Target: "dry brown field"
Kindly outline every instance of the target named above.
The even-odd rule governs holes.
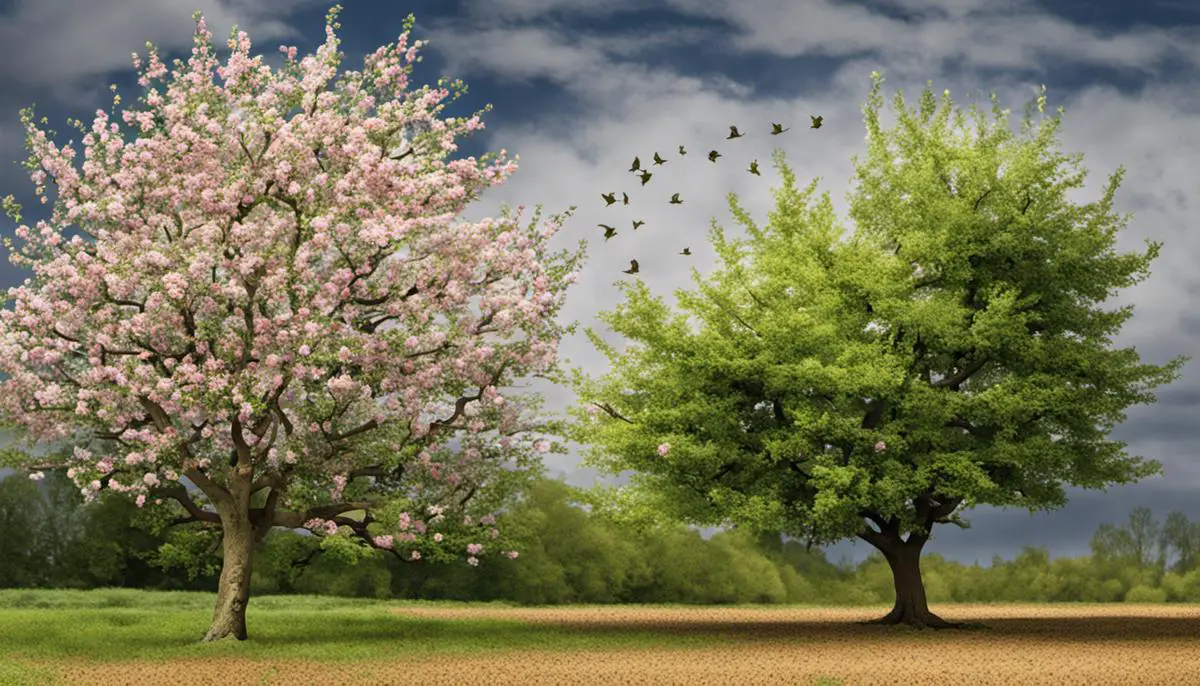
[[[397,608],[394,612],[439,619],[491,617],[554,625],[563,631],[591,633],[641,631],[705,638],[706,647],[628,649],[564,653],[531,649],[449,659],[444,656],[407,659],[399,663],[356,662],[351,666],[299,661],[187,660],[168,664],[138,663],[132,672],[109,665],[62,665],[62,675],[75,684],[237,685],[244,684],[431,684],[528,685],[674,684],[694,686],[728,684],[904,685],[999,685],[1048,684],[1200,686],[1200,605],[944,605],[930,608],[947,619],[985,623],[986,628],[962,631],[920,631],[898,627],[863,626],[854,622],[879,616],[882,609],[605,607],[437,609]]]

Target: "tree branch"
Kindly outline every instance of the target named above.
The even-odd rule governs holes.
[[[592,402],[593,405],[604,411],[611,416],[615,418],[626,422],[630,424],[634,424],[634,422],[621,415],[607,403]]]
[[[196,521],[201,521],[220,524],[220,518],[218,513],[202,509],[190,496],[183,484],[177,484],[172,487],[160,490],[156,489],[154,494],[172,498],[180,503],[189,514],[190,518],[178,518],[172,522],[172,525]]]
[[[962,368],[954,374],[946,377],[930,384],[932,388],[949,387],[952,391],[957,391],[960,385],[977,372],[990,360],[990,357],[985,353],[973,362]]]

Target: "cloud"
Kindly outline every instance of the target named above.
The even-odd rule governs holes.
[[[596,2],[592,0],[466,0],[465,9],[468,16],[478,21],[494,22],[498,20],[525,20],[542,18],[554,12],[586,17],[598,17],[641,8],[646,4],[644,0],[608,0],[604,2]]]
[[[1030,69],[1070,61],[1127,69],[1152,70],[1167,56],[1181,55],[1194,62],[1199,54],[1195,28],[1134,27],[1115,35],[1107,35],[1047,13],[1030,2],[1006,3],[984,3],[976,0],[941,4],[928,0],[908,0],[899,7],[916,11],[924,21],[895,19],[857,5],[821,0],[806,2],[725,2],[721,0],[666,0],[671,7],[683,13],[725,20],[739,29],[730,46],[743,51],[765,51],[777,56],[824,55],[848,58],[869,50],[881,56],[921,54],[929,62],[955,61],[959,66]]]
[[[269,41],[300,38],[305,32],[275,17],[310,6],[322,6],[326,0],[284,0],[217,2],[210,0],[89,0],[86,4],[69,0],[40,0],[19,3],[0,25],[0,77],[8,88],[15,86],[44,88],[50,83],[56,99],[66,103],[95,104],[98,90],[107,86],[94,77],[120,70],[132,70],[131,52],[137,52],[145,59],[145,42],[153,42],[165,58],[167,52],[191,52],[195,26],[190,15],[200,8],[218,51],[228,52],[225,42],[234,23],[256,43],[251,52],[279,55]]]

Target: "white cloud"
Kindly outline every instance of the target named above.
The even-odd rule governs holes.
[[[478,20],[493,22],[497,20],[524,20],[540,18],[551,12],[559,12],[592,17],[613,14],[623,11],[636,10],[645,5],[644,0],[608,0],[604,2],[595,2],[595,0],[467,0],[465,7],[468,15]]]
[[[69,0],[41,0],[20,3],[0,24],[0,76],[10,88],[18,83],[26,87],[52,85],[57,100],[71,104],[90,104],[105,98],[97,93],[108,88],[94,77],[120,70],[132,70],[131,52],[146,57],[145,43],[150,40],[171,67],[167,52],[190,53],[195,26],[190,15],[200,9],[219,53],[228,51],[226,44],[232,25],[248,33],[253,41],[252,53],[262,52],[271,60],[280,40],[294,40],[303,35],[302,30],[275,18],[278,14],[291,12],[311,5],[322,5],[325,0],[285,0],[218,2],[211,0],[89,0],[86,4]],[[312,33],[312,27],[303,27],[303,32]]]
[[[1104,35],[1042,11],[1031,3],[985,3],[978,1],[936,3],[931,0],[911,0],[900,4],[910,9],[944,9],[944,16],[921,22],[908,22],[877,14],[861,6],[818,0],[800,3],[783,1],[754,3],[717,0],[667,0],[670,5],[681,12],[726,20],[742,30],[733,37],[732,46],[741,50],[758,50],[785,57],[808,55],[853,56],[867,50],[882,55],[920,55],[930,62],[953,60],[972,67],[1037,68],[1048,63],[1079,62],[1112,67],[1151,69],[1165,56],[1182,53],[1194,61],[1199,57],[1194,31],[1136,27],[1115,35]]]

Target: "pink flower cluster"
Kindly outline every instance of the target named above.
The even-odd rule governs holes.
[[[444,389],[476,384],[484,390],[462,421],[472,436],[489,427],[478,407],[500,408],[506,428],[516,424],[514,405],[496,391],[508,381],[488,378],[485,367],[505,367],[509,379],[551,369],[562,332],[554,320],[581,253],[556,266],[547,249],[563,218],[523,228],[518,214],[471,223],[454,221],[470,200],[515,172],[515,161],[446,160],[458,137],[484,128],[479,116],[440,120],[447,87],[406,90],[419,41],[379,49],[335,88],[326,88],[341,64],[332,25],[316,55],[295,63],[296,48],[284,48],[290,69],[274,73],[249,56],[250,40],[239,31],[226,65],[217,62],[204,20],[197,16],[193,57],[160,89],[168,70],[152,47],[137,82],[147,90],[145,111],[124,110],[120,117],[132,139],[100,109],[83,141],[82,165],[71,145],[59,147],[22,112],[36,193],[45,204],[45,183],[52,179],[58,192],[51,218],[31,228],[20,223],[19,205],[5,202],[23,248],[5,242],[14,265],[35,268],[40,278],[10,291],[15,307],[0,312],[0,411],[36,441],[65,439],[81,426],[114,432],[120,454],[96,456],[80,445],[66,460],[67,473],[90,502],[102,488],[133,494],[139,507],[184,476],[199,484],[294,474],[298,465],[318,474],[313,482],[336,502],[344,497],[354,465],[327,463],[325,449],[342,438],[395,423],[420,439],[437,430],[429,418]],[[392,133],[416,124],[431,132],[411,159],[391,157]],[[396,534],[372,538],[379,548],[416,540],[428,527],[404,512]],[[456,486],[480,475],[460,465],[426,465],[435,479]],[[551,443],[502,437],[497,443],[510,454],[549,452]],[[384,310],[403,339],[383,338],[360,323]],[[407,246],[429,251],[433,267],[384,260]],[[318,399],[346,405],[337,420],[317,415]],[[334,521],[311,517],[303,526],[332,536],[339,529]],[[71,356],[89,363],[64,382],[60,362]],[[510,348],[483,338],[524,333],[524,344]],[[67,226],[84,227],[96,242],[61,236]],[[483,544],[471,543],[468,564],[477,565]],[[444,519],[443,508],[430,506],[430,527]],[[286,121],[283,115],[299,105],[306,114]],[[239,459],[227,467],[227,456],[236,448]]]

